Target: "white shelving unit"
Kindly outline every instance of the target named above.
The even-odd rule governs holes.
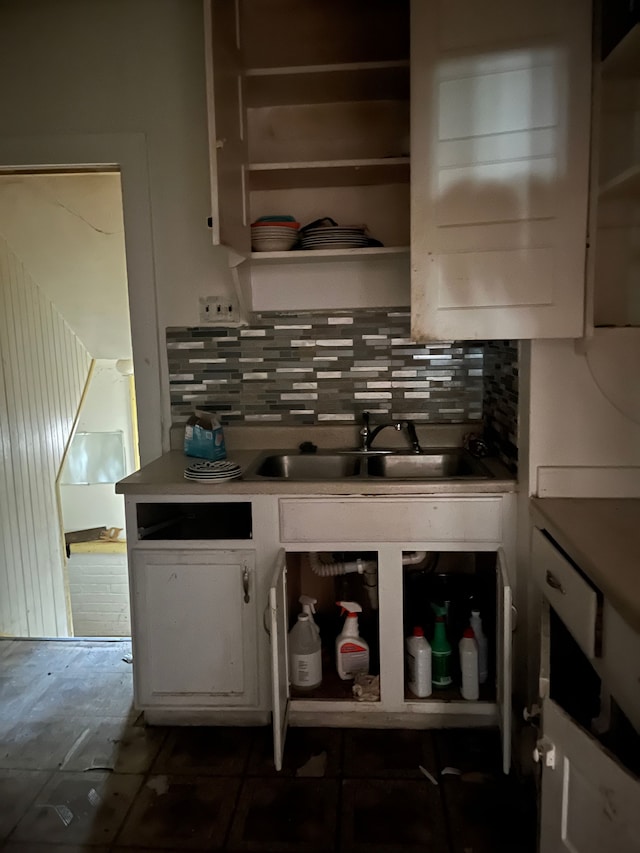
[[[409,236],[409,0],[391,4],[378,0],[355,0],[347,4],[333,0],[319,5],[291,0],[241,0],[233,40],[240,47],[241,73],[229,59],[237,56],[216,37],[216,21],[233,27],[222,0],[210,0],[209,42],[212,55],[208,62],[210,129],[230,127],[230,113],[241,131],[234,166],[239,176],[229,167],[212,182],[216,191],[234,191],[236,200],[223,205],[242,214],[243,227],[235,229],[233,248],[248,255],[249,224],[261,216],[282,214],[293,215],[303,225],[329,217],[340,225],[366,224],[368,234],[383,246],[360,249],[249,253],[252,310],[287,308],[333,308],[331,288],[318,287],[320,278],[339,278],[346,306],[409,305],[406,283]],[[227,139],[211,133],[212,173],[218,160],[224,165],[230,161]],[[299,288],[291,279],[291,270],[301,264],[312,277],[314,286]],[[216,75],[230,81],[226,91],[216,84]],[[290,272],[275,281],[278,264]],[[362,284],[370,277],[375,283],[371,288]],[[213,210],[223,207],[214,197]]]

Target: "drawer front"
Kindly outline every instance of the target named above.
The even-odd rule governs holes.
[[[280,504],[280,534],[282,543],[307,542],[325,542],[330,543],[353,542],[375,543],[384,542],[418,542],[422,541],[447,542],[463,541],[500,543],[502,539],[502,501],[501,497],[481,498],[460,498],[429,500],[411,500],[391,498],[341,499],[337,497],[329,499],[281,499]]]
[[[591,659],[596,658],[596,628],[598,616],[598,600],[596,591],[591,586],[546,537],[538,529],[534,528],[532,538],[532,571],[537,584],[542,592],[586,655]]]

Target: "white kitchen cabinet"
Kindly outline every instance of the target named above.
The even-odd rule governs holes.
[[[165,550],[141,549],[132,551],[131,596],[134,627],[135,692],[136,706],[142,709],[197,708],[256,705],[257,696],[257,596],[255,576],[255,552],[248,550],[202,550],[171,548]]]
[[[409,183],[409,0],[398,3],[330,0],[321,4],[292,0],[205,0],[206,51],[214,242],[230,245],[249,258],[245,263],[250,269],[250,305],[255,310],[408,305]],[[329,216],[340,225],[367,224],[369,236],[382,243],[367,248],[250,252],[249,224],[262,215],[290,214],[304,225]]]
[[[268,597],[274,750],[275,768],[281,769],[288,725],[319,725],[417,727],[499,725],[502,733],[503,765],[506,774],[511,765],[511,700],[513,608],[511,575],[505,550],[500,546],[504,521],[509,522],[510,508],[507,498],[490,496],[468,499],[493,535],[476,531],[465,541],[465,524],[472,516],[462,504],[465,499],[413,500],[284,498],[280,500],[280,539],[283,546],[274,563]],[[451,687],[434,691],[430,697],[420,700],[407,690],[405,672],[405,639],[417,618],[424,626],[433,619],[427,595],[415,595],[415,577],[410,566],[416,552],[432,552],[441,568],[437,579],[461,584],[450,624],[454,681]],[[361,702],[352,695],[352,683],[339,680],[335,670],[334,639],[340,624],[335,599],[349,593],[338,593],[335,582],[344,586],[363,607],[359,630],[371,648],[371,672],[379,676],[379,698]],[[457,643],[468,618],[460,589],[481,591],[481,599],[487,607],[485,616],[492,654],[491,675],[476,703],[461,698],[456,672]],[[289,686],[288,633],[299,611],[298,596],[304,592],[318,598],[318,620],[323,640],[323,685],[307,693]],[[377,608],[370,603],[366,585],[358,574],[320,577],[310,569],[311,555],[337,554],[339,562],[354,562],[359,558],[377,564]],[[409,540],[396,536],[395,505],[401,505],[405,532],[414,531]],[[387,524],[377,515],[378,505],[387,503]],[[361,530],[363,514],[373,520]],[[445,530],[460,532],[446,540]],[[439,520],[434,529],[428,514]],[[336,513],[343,519],[343,525],[337,524]],[[328,533],[332,528],[337,535],[333,540]],[[348,525],[352,538],[343,535]]]
[[[579,337],[583,334],[588,191],[591,78],[591,5],[581,0],[550,0],[520,3],[515,14],[513,4],[503,0],[479,4],[468,0],[437,0],[412,5],[411,50],[411,284],[412,338],[423,340]]]
[[[533,576],[543,597],[540,624],[540,729],[536,755],[541,765],[540,853],[593,853],[608,849],[629,853],[637,851],[640,832],[640,781],[635,763],[640,741],[638,718],[639,697],[634,665],[640,638],[620,617],[611,615],[609,602],[559,547],[540,529],[534,527]]]
[[[127,494],[126,505],[132,613],[135,701],[150,724],[263,724],[273,717],[275,766],[280,767],[288,725],[387,727],[501,726],[504,770],[509,771],[511,743],[511,672],[512,602],[515,494],[394,496],[213,494],[200,494]],[[422,700],[409,692],[405,675],[405,639],[420,619],[431,633],[434,616],[424,586],[423,565],[415,566],[418,550],[438,571],[438,578],[457,585],[456,606],[450,611],[449,638],[454,650],[468,620],[468,592],[478,595],[491,650],[490,676],[476,703],[463,700],[453,665],[454,684]],[[380,698],[361,702],[353,697],[352,683],[338,679],[332,645],[342,622],[335,600],[362,597],[361,632],[371,645],[372,674],[379,674]],[[302,591],[319,598],[318,619],[325,642],[322,686],[315,692],[291,691],[288,667],[288,632],[299,609],[298,599]],[[338,577],[339,589],[333,586],[334,577],[320,577],[310,569],[309,554],[327,554],[343,562],[360,557],[369,563],[369,574]]]

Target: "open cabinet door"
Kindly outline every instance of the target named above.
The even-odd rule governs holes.
[[[241,253],[250,253],[250,240],[247,207],[246,167],[248,159],[243,91],[244,81],[241,50],[240,17],[240,0],[204,0],[205,28],[205,48],[212,212],[212,236],[214,244],[228,246]]]
[[[602,853],[609,850],[618,853],[636,853],[640,848],[640,780],[628,771],[551,699],[545,698],[542,707],[543,738],[538,748],[542,753],[542,791],[541,802],[540,851],[546,853]]]
[[[499,712],[499,724],[502,738],[503,770],[505,774],[509,774],[511,763],[512,701],[512,614],[513,610],[512,591],[505,554],[502,548],[497,550],[497,648],[496,652],[497,666],[497,697]]]
[[[574,0],[520,0],[516,8],[510,0],[414,0],[411,18],[411,283],[412,340],[426,341],[580,337],[583,330],[584,284],[588,194],[591,79],[591,3]]]
[[[269,617],[271,648],[272,703],[274,758],[275,767],[278,771],[282,769],[284,747],[288,723],[289,701],[289,679],[287,646],[288,612],[287,606],[286,553],[282,549],[278,555],[269,590]]]

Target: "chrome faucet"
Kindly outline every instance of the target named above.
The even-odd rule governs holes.
[[[362,415],[362,426],[360,430],[361,442],[360,450],[363,452],[370,452],[373,441],[380,431],[387,427],[391,427],[399,431],[406,428],[408,438],[414,453],[421,453],[422,451],[413,421],[405,419],[395,422],[389,422],[378,425],[372,429],[370,425],[370,414],[366,410]]]

